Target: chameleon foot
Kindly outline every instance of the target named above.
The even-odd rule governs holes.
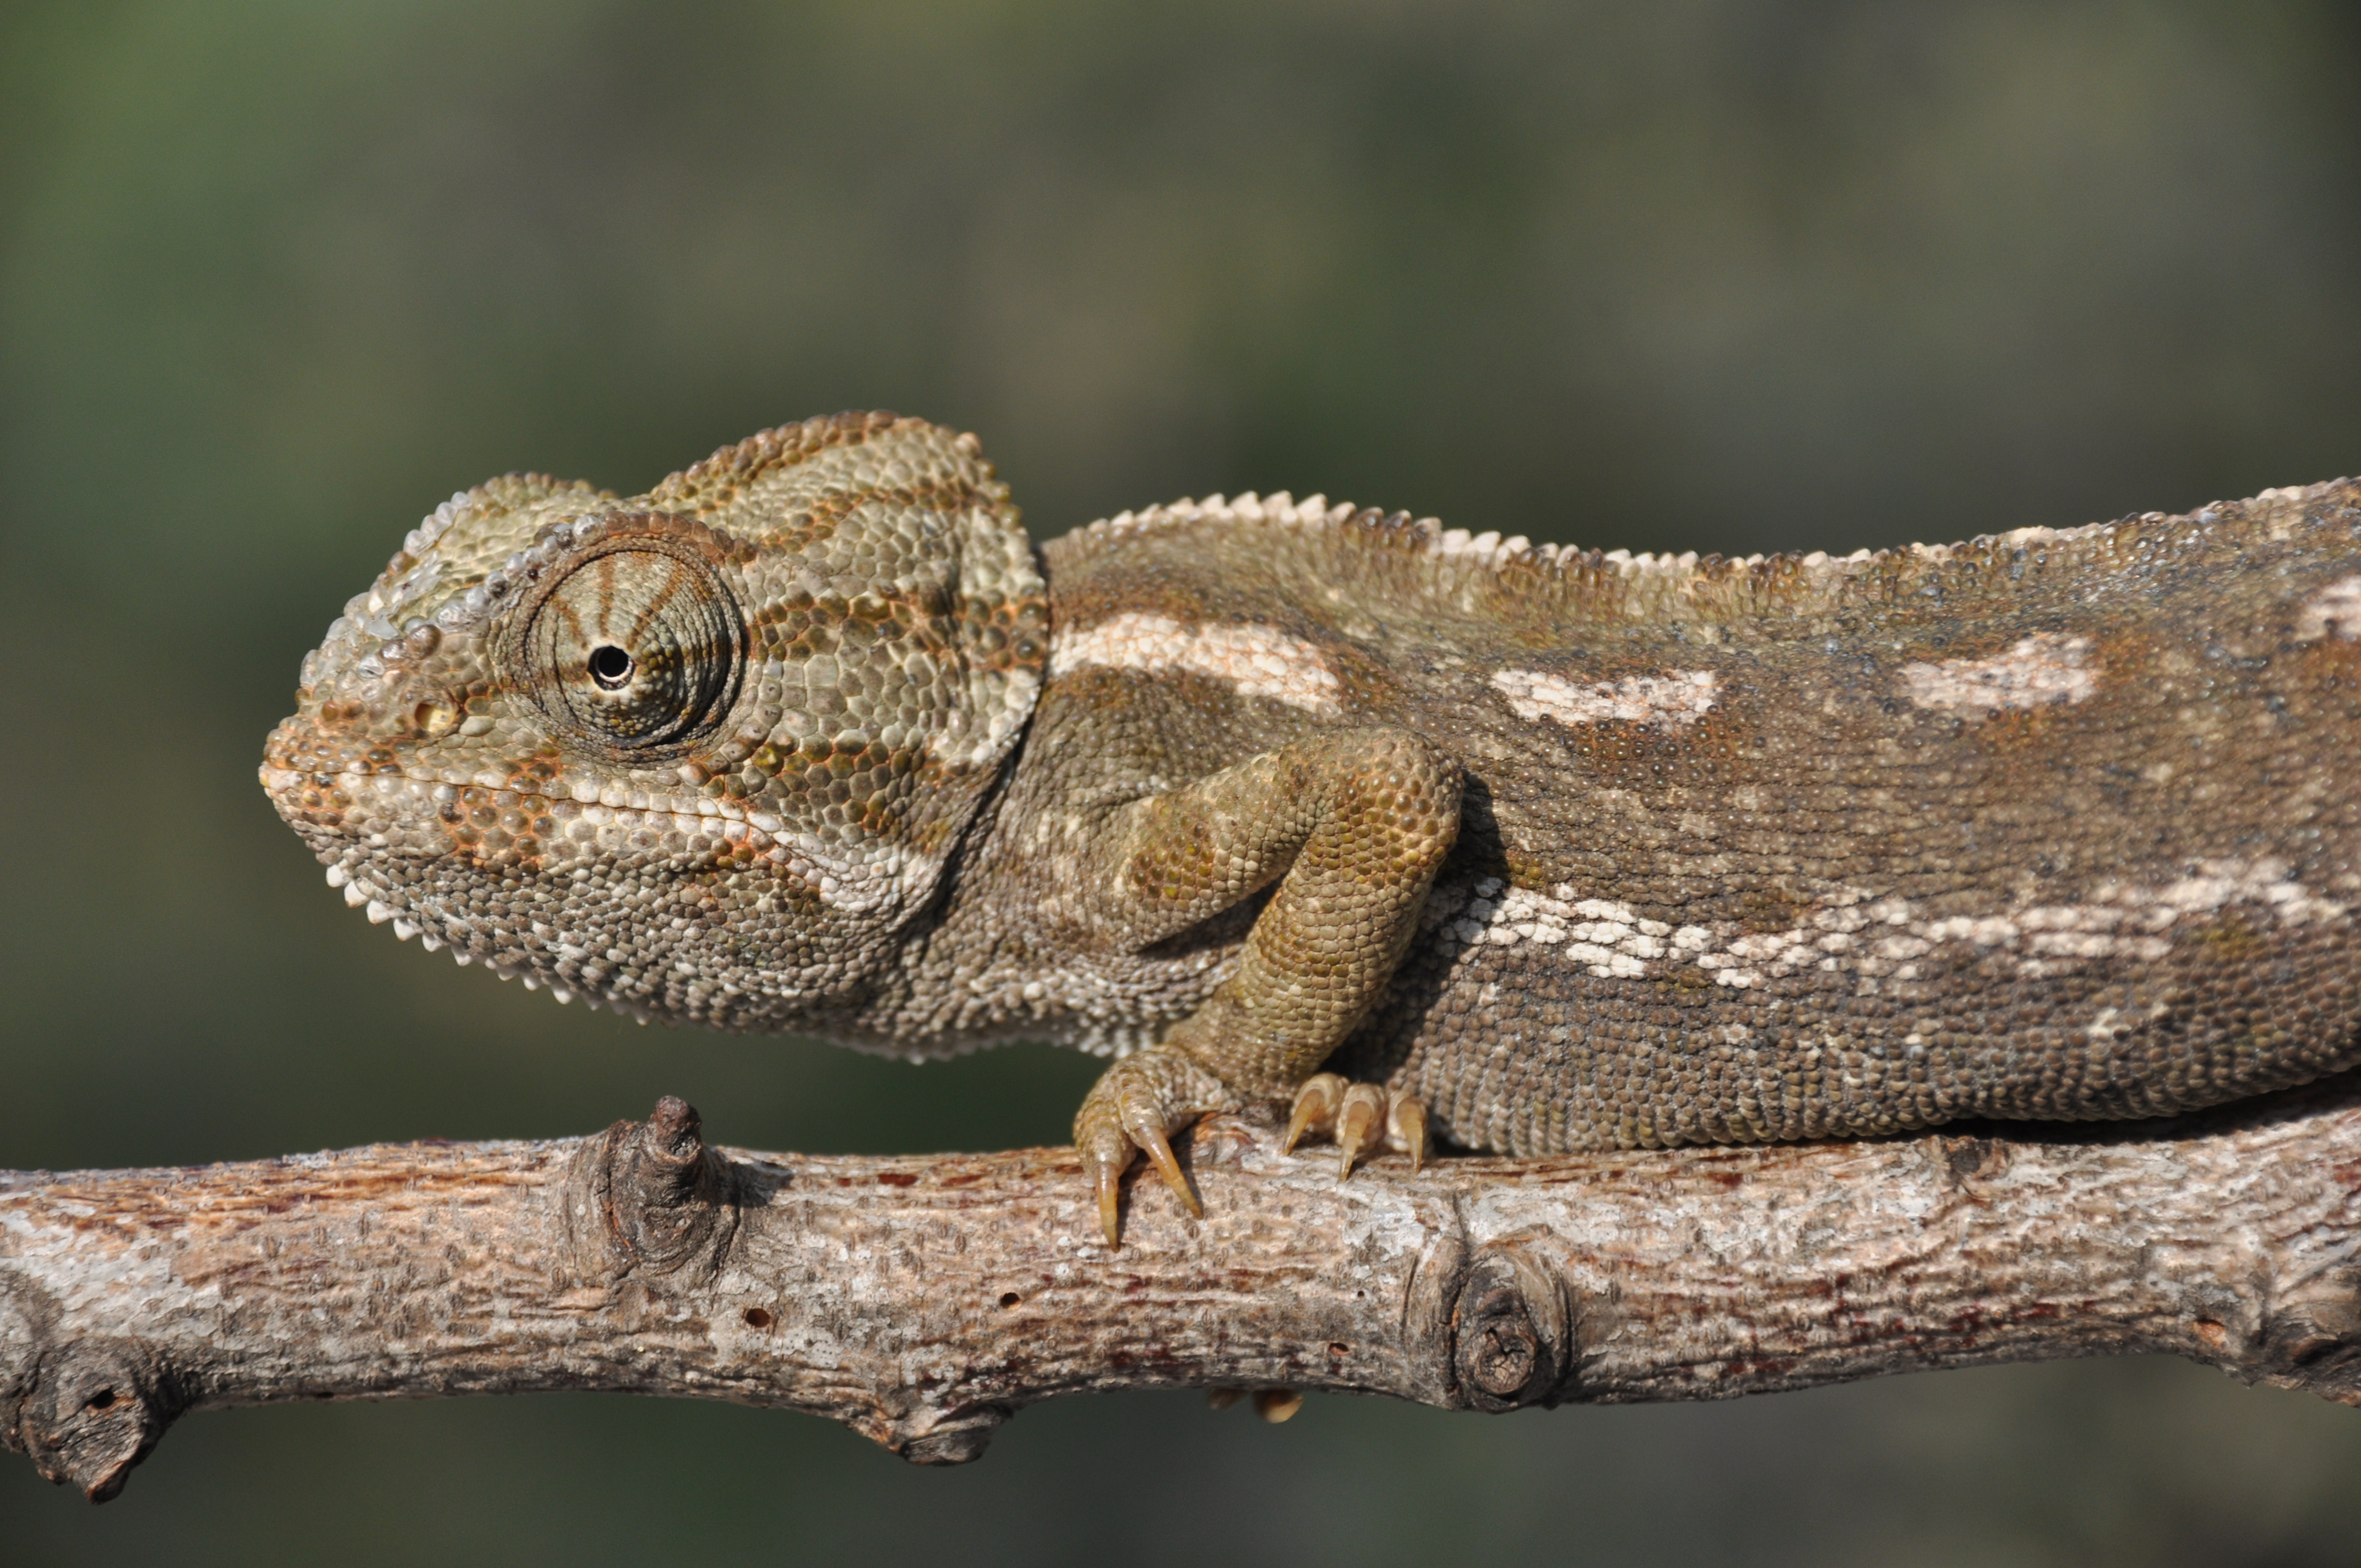
[[[1084,1172],[1094,1187],[1103,1231],[1109,1247],[1120,1245],[1120,1181],[1136,1153],[1144,1152],[1190,1215],[1202,1219],[1202,1211],[1170,1146],[1170,1136],[1202,1114],[1236,1108],[1237,1101],[1214,1076],[1174,1050],[1152,1047],[1112,1065],[1086,1097],[1074,1124],[1074,1137]]]
[[[1335,1074],[1319,1073],[1306,1080],[1297,1093],[1282,1152],[1290,1153],[1306,1133],[1332,1133],[1341,1151],[1339,1180],[1345,1179],[1363,1153],[1388,1145],[1411,1155],[1414,1172],[1422,1168],[1428,1144],[1426,1114],[1422,1102],[1407,1091],[1390,1091],[1379,1085],[1351,1082]]]

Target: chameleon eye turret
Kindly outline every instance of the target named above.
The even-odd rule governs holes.
[[[513,677],[547,716],[579,743],[642,758],[677,752],[717,729],[734,698],[743,667],[746,630],[743,613],[714,563],[728,560],[726,545],[696,537],[703,531],[673,520],[617,519],[590,531],[568,531],[595,541],[558,560],[518,612]]]

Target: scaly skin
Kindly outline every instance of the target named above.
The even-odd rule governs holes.
[[[2361,1059],[2353,940],[2361,881],[2361,488],[2326,484],[2197,512],[1849,557],[1669,558],[1540,549],[1285,497],[1180,504],[1093,525],[1033,553],[972,438],[885,415],[845,415],[761,435],[629,500],[535,477],[492,481],[432,517],[306,662],[298,711],[270,737],[263,782],[352,902],[460,958],[627,1010],[736,1029],[796,1031],[919,1058],[1027,1036],[1122,1056],[1084,1102],[1075,1133],[1113,1241],[1120,1172],[1143,1149],[1193,1207],[1168,1137],[1203,1111],[1297,1092],[1296,1131],[1333,1131],[1345,1151],[1445,1140],[1512,1154],[1884,1133],[1971,1116],[2092,1119],[2169,1113],[2298,1082]]]

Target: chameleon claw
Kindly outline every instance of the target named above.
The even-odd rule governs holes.
[[[1332,1134],[1341,1149],[1339,1180],[1347,1179],[1354,1165],[1369,1150],[1389,1146],[1410,1154],[1414,1172],[1422,1169],[1428,1144],[1428,1120],[1423,1103],[1408,1091],[1389,1091],[1377,1084],[1351,1082],[1338,1074],[1323,1072],[1307,1079],[1297,1091],[1281,1153],[1290,1154],[1307,1134]]]
[[[1335,1135],[1341,1155],[1338,1180],[1348,1179],[1355,1163],[1365,1149],[1380,1136],[1386,1118],[1386,1097],[1384,1090],[1376,1085],[1355,1083],[1345,1088],[1336,1117]]]
[[[1193,1219],[1203,1219],[1202,1209],[1177,1159],[1168,1138],[1160,1128],[1146,1127],[1133,1130],[1133,1138],[1144,1150],[1165,1182]]]
[[[1282,1155],[1290,1154],[1306,1132],[1325,1132],[1332,1127],[1347,1081],[1334,1073],[1318,1073],[1308,1079],[1297,1091],[1288,1130],[1282,1147]]]
[[[1120,1228],[1119,1207],[1121,1167],[1114,1162],[1101,1161],[1096,1164],[1096,1195],[1103,1231],[1107,1245],[1112,1249],[1120,1246]]]
[[[1428,1119],[1422,1102],[1406,1090],[1393,1094],[1388,1120],[1388,1131],[1394,1146],[1409,1154],[1414,1174],[1422,1170],[1428,1149]]]
[[[1245,1390],[1235,1387],[1214,1387],[1207,1390],[1207,1403],[1210,1409],[1216,1412],[1224,1411],[1235,1406],[1244,1395]]]
[[[1100,1221],[1106,1244],[1112,1249],[1120,1246],[1120,1202],[1122,1176],[1136,1157],[1133,1142],[1113,1118],[1086,1115],[1077,1126],[1076,1146],[1084,1172],[1094,1189]]]

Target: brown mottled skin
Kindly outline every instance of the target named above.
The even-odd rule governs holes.
[[[973,439],[889,415],[845,415],[764,433],[629,500],[530,476],[491,481],[431,517],[306,663],[297,713],[270,737],[263,782],[351,901],[467,960],[637,1013],[928,1058],[1026,1036],[1118,1055],[1075,1124],[1112,1240],[1116,1178],[1141,1148],[1191,1200],[1166,1139],[1203,1111],[1295,1093],[1298,1130],[1331,1129],[1352,1158],[1387,1139],[1517,1152],[1874,1134],[1973,1116],[2092,1119],[2170,1113],[2298,1082],[2361,1060],[2354,923],[2361,877],[2361,487],[2333,483],[2199,511],[1848,557],[1666,558],[1528,548],[1375,512],[1248,497],[1129,513],[1032,550]]]

